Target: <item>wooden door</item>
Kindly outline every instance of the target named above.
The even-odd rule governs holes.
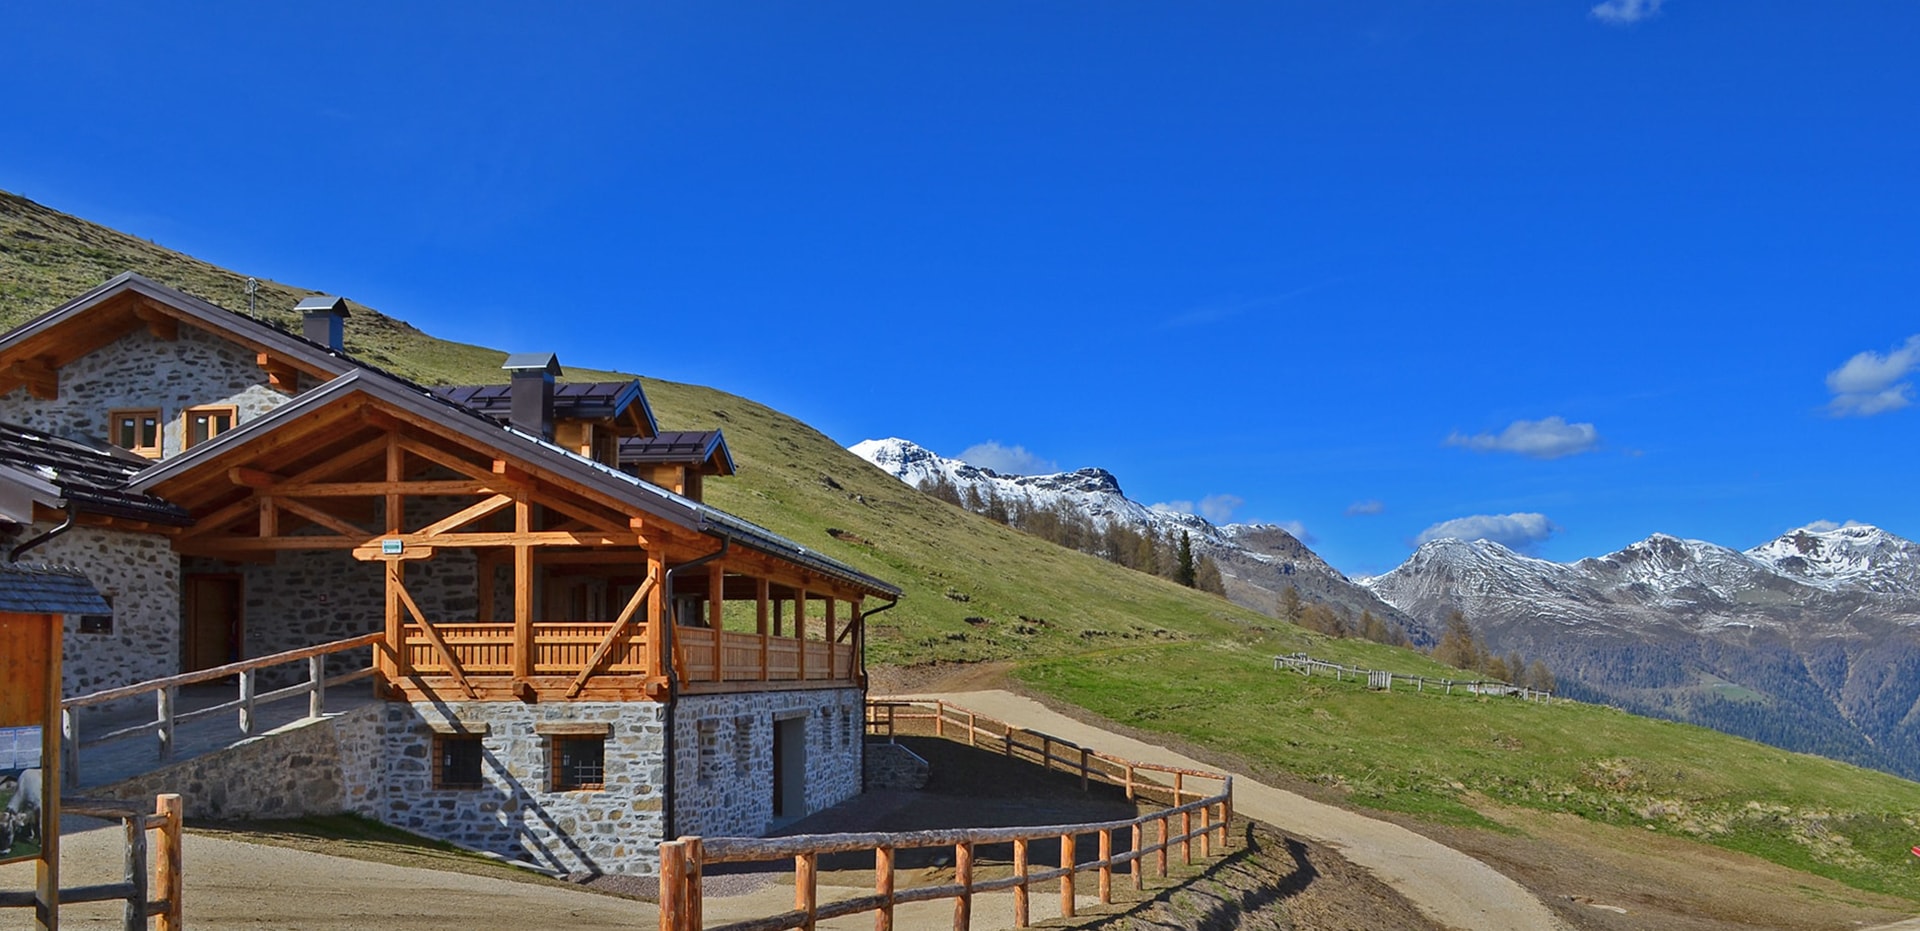
[[[222,665],[242,659],[241,581],[238,575],[189,575],[184,578],[182,672],[190,672]]]

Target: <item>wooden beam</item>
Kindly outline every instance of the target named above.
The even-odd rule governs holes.
[[[649,671],[655,676],[664,676],[670,667],[670,657],[668,651],[669,633],[666,629],[671,621],[665,608],[664,585],[653,587],[649,594],[647,604],[649,632],[648,650],[649,654]],[[647,560],[649,577],[665,578],[665,552],[649,552]]]
[[[170,342],[178,339],[178,319],[165,311],[155,302],[142,298],[135,306],[133,311],[135,318],[145,325],[149,333],[157,339]]]
[[[285,480],[280,476],[267,470],[245,467],[235,467],[228,470],[228,478],[234,485],[259,489],[272,487]]]
[[[32,396],[42,400],[53,400],[58,398],[58,376],[57,365],[50,357],[42,356],[30,359],[19,359],[8,364],[4,371],[6,377],[26,386]]]
[[[347,537],[358,536],[364,538],[374,535],[365,529],[354,525],[316,508],[298,501],[282,497],[276,497],[277,506],[286,511],[295,514]]]
[[[516,542],[513,547],[514,557],[514,614],[515,648],[512,658],[513,674],[516,680],[525,681],[532,673],[532,617],[534,609],[534,576],[531,545]],[[531,528],[531,503],[523,499],[515,502],[515,537],[524,538]]]
[[[475,480],[492,484],[497,488],[499,480],[490,469],[408,437],[396,435],[395,440],[401,449],[410,454],[435,463]]]
[[[367,497],[391,494],[435,495],[467,495],[505,493],[516,489],[501,482],[488,483],[469,480],[400,480],[387,481],[286,483],[276,487],[276,491],[282,494],[306,497]]]
[[[393,591],[407,611],[420,626],[465,695],[470,700],[477,697],[455,655],[434,626],[423,614],[406,589],[396,570],[389,570],[394,573],[388,577],[393,580]]]
[[[268,352],[262,351],[256,355],[256,365],[264,371],[268,378],[269,388],[288,394],[298,393],[298,370],[291,361]]]
[[[506,495],[496,494],[421,529],[417,535],[429,537],[437,536],[468,524],[497,512],[515,503],[514,499]]]
[[[566,693],[566,697],[572,698],[578,694],[626,631],[631,620],[649,598],[658,578],[651,571],[627,603]]]
[[[714,632],[714,672],[716,681],[725,681],[724,594],[724,565],[720,560],[707,565],[708,575],[708,625]]]

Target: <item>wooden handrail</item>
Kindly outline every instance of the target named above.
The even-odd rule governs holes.
[[[1096,775],[1104,782],[1116,777],[1091,765],[1096,760],[1119,771],[1131,800],[1143,787],[1133,777],[1141,771],[1172,775],[1173,806],[1129,819],[1057,825],[777,837],[683,838],[660,845],[662,887],[660,921],[661,931],[696,931],[700,926],[700,877],[707,864],[753,862],[793,858],[796,870],[796,909],[726,925],[712,931],[780,931],[812,928],[821,920],[874,911],[877,929],[891,929],[896,905],[947,898],[955,900],[954,927],[962,931],[970,926],[974,895],[1002,889],[1014,890],[1016,927],[1028,926],[1028,887],[1034,883],[1061,880],[1063,917],[1073,917],[1073,877],[1080,872],[1097,871],[1100,902],[1111,902],[1111,876],[1116,867],[1128,868],[1135,889],[1143,888],[1144,860],[1154,854],[1159,877],[1167,876],[1168,851],[1178,845],[1185,863],[1193,862],[1192,842],[1199,839],[1202,858],[1227,847],[1232,810],[1232,775],[1128,760],[1042,733],[1013,727],[940,700],[878,700],[868,702],[867,725],[870,730],[885,725],[889,737],[896,720],[934,720],[936,735],[944,737],[948,722],[966,728],[965,741],[976,746],[981,735],[1002,741],[1007,754],[1035,753],[1044,768],[1052,769],[1055,762],[1077,769],[1084,783]],[[829,903],[818,902],[811,871],[819,855],[869,850],[875,852],[875,894]],[[955,883],[896,890],[892,868],[898,848],[954,847]],[[976,881],[971,870],[976,846],[1005,843],[1014,845],[1014,876]],[[1059,839],[1063,851],[1059,868],[1030,869],[1026,853],[1030,841]],[[1088,834],[1099,837],[1099,859],[1079,864],[1074,855],[1076,837]],[[1183,787],[1187,776],[1220,781],[1220,791],[1204,797]],[[1132,849],[1115,854],[1113,834],[1125,830]],[[932,713],[900,715],[898,709],[930,706]],[[1016,742],[1016,733],[1039,739],[1037,748]],[[1158,825],[1156,842],[1144,843],[1148,824]],[[1168,828],[1174,818],[1181,821],[1178,834]],[[1055,756],[1054,745],[1073,755]],[[950,722],[949,710],[965,717]]]
[[[191,672],[65,699],[60,703],[63,709],[97,704],[146,694],[164,689],[229,677],[242,672],[381,643],[385,633],[373,633],[350,639],[321,644]]]

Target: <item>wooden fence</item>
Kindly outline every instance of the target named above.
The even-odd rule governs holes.
[[[153,813],[131,808],[124,802],[67,797],[61,804],[62,814],[122,821],[125,833],[125,877],[121,882],[60,889],[55,902],[42,902],[37,891],[0,891],[0,907],[34,908],[44,913],[38,925],[57,928],[59,905],[124,900],[123,923],[124,931],[145,931],[151,918],[156,931],[182,931],[182,861],[183,803],[179,794],[158,795]],[[147,833],[158,832],[157,854],[149,881],[149,845]]]
[[[1093,779],[1125,788],[1128,799],[1167,797],[1170,806],[1133,819],[1065,825],[757,838],[682,838],[661,845],[660,931],[693,931],[703,928],[701,882],[705,866],[723,863],[762,862],[790,858],[794,861],[795,907],[791,911],[721,926],[711,931],[812,931],[818,921],[873,911],[876,931],[891,931],[897,905],[952,898],[956,931],[970,929],[974,895],[1006,889],[1012,890],[1015,927],[1029,927],[1031,885],[1058,879],[1062,917],[1074,918],[1076,876],[1096,871],[1099,902],[1111,903],[1113,872],[1124,868],[1136,890],[1144,888],[1144,861],[1151,855],[1158,877],[1168,876],[1169,852],[1178,847],[1184,864],[1192,864],[1196,842],[1202,859],[1227,846],[1232,808],[1231,775],[1137,762],[1099,752],[1057,737],[1013,726],[941,701],[879,700],[868,702],[868,733],[891,738],[901,723],[927,722],[933,734],[1079,775],[1084,790]],[[828,903],[819,902],[817,879],[820,854],[872,851],[876,877],[874,894]],[[902,890],[895,887],[894,863],[897,850],[952,847],[955,882]],[[1012,875],[998,879],[975,880],[975,849],[987,844],[1012,844]],[[1034,870],[1027,853],[1033,840],[1059,840],[1059,866]],[[1096,836],[1099,858],[1083,862],[1077,858],[1080,837]],[[1215,792],[1187,788],[1189,778],[1218,786]],[[1125,834],[1129,850],[1114,852],[1115,833]]]
[[[148,734],[157,736],[157,759],[163,763],[171,758],[177,724],[227,711],[236,711],[239,736],[254,734],[257,706],[296,696],[307,696],[311,718],[324,715],[326,689],[371,677],[374,673],[373,665],[330,678],[325,676],[325,660],[330,655],[367,647],[379,649],[385,634],[378,633],[294,650],[62,700],[63,779],[68,786],[78,786],[81,776],[81,750],[110,741]],[[151,694],[157,702],[155,720],[122,728],[82,741],[78,708]],[[230,678],[237,683],[238,696],[234,700],[186,712],[176,712],[178,690],[182,686]],[[306,662],[307,677],[303,682],[264,693],[255,693],[258,670],[295,662]]]
[[[1459,680],[1423,676],[1350,666],[1314,659],[1303,652],[1273,657],[1274,670],[1289,669],[1310,677],[1316,672],[1332,674],[1339,682],[1350,676],[1357,681],[1364,679],[1371,690],[1391,691],[1397,683],[1423,693],[1428,686],[1443,690],[1450,696],[1455,688],[1474,694],[1513,696],[1528,701],[1553,702],[1553,692],[1495,680]]]

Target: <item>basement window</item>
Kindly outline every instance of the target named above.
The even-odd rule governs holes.
[[[552,791],[599,790],[605,786],[605,738],[600,736],[555,736],[551,738],[552,752]]]
[[[434,787],[438,789],[476,789],[485,786],[482,774],[483,746],[480,736],[436,735],[434,739],[435,777]]]
[[[191,448],[231,429],[235,425],[237,410],[232,406],[202,406],[189,408],[184,413],[183,448]]]
[[[112,411],[109,418],[112,443],[120,447],[149,458],[159,458],[162,453],[161,444],[160,413],[158,409],[130,409]]]

